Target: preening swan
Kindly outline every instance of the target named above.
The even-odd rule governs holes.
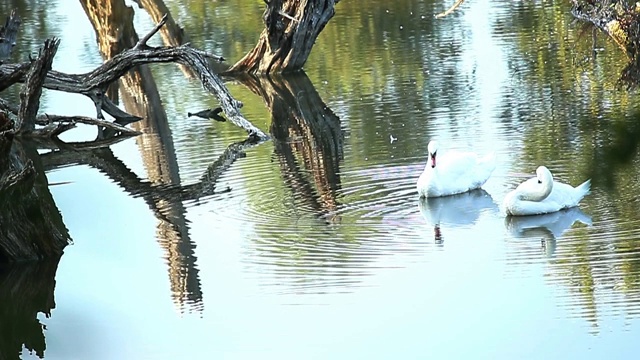
[[[451,151],[441,154],[436,140],[431,140],[428,145],[429,158],[424,170],[417,181],[417,189],[420,197],[437,197],[457,194],[480,188],[488,179],[495,168],[495,153],[491,153],[481,157],[472,152]]]
[[[536,171],[536,177],[529,179],[522,183],[515,189],[507,194],[503,202],[503,207],[507,215],[535,215],[555,212],[560,210],[577,206],[580,201],[590,192],[590,180],[586,181],[575,188],[569,185],[555,181],[550,171],[544,166],[539,166]]]

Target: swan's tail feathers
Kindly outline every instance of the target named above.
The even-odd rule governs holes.
[[[577,192],[579,196],[579,199],[583,199],[582,198],[590,193],[591,179],[589,179],[576,187]]]

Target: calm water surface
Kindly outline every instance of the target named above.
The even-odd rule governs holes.
[[[51,192],[72,239],[55,272],[55,306],[49,316],[38,312],[46,345],[34,345],[34,333],[24,334],[22,358],[37,358],[39,348],[46,359],[337,358],[530,358],[629,359],[640,351],[640,222],[638,141],[640,133],[637,95],[616,87],[625,56],[601,36],[594,56],[590,31],[573,24],[565,2],[496,2],[473,0],[445,20],[432,20],[450,1],[342,1],[314,47],[304,76],[275,80],[266,98],[237,83],[227,84],[235,97],[245,103],[243,114],[274,139],[246,150],[246,155],[224,168],[215,184],[218,192],[197,199],[173,200],[147,189],[166,184],[196,185],[233,143],[244,139],[244,132],[230,124],[188,117],[185,113],[217,105],[216,101],[172,64],[151,67],[169,124],[160,128],[149,120],[137,125],[145,135],[114,145],[109,152],[61,167],[43,155],[49,183]],[[168,8],[195,45],[236,61],[254,45],[261,27],[262,2],[233,0],[224,2],[167,1]],[[79,2],[60,0],[56,2],[20,1],[26,31],[20,51],[36,50],[45,36],[59,35],[63,40],[53,68],[69,72],[86,72],[101,63],[93,29]],[[448,148],[498,152],[499,165],[483,190],[444,199],[418,201],[414,185],[426,161],[427,143],[432,137]],[[577,209],[540,217],[505,219],[498,207],[505,195],[544,163],[559,180],[576,185],[591,177],[592,192]],[[93,104],[83,97],[46,92],[42,111],[93,116]],[[141,34],[153,25],[149,15],[136,7],[135,27]],[[80,128],[64,140],[91,139],[95,130]],[[128,176],[117,178],[100,161],[116,165]],[[21,350],[6,345],[11,359]],[[13,307],[32,299],[17,298]]]

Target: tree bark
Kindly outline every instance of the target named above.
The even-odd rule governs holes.
[[[632,28],[633,24],[638,22],[638,12],[635,7],[627,7],[621,2],[617,0],[604,0],[600,2],[596,2],[580,0],[573,0],[572,15],[578,19],[592,24],[609,36],[629,57],[635,56],[638,51],[637,47],[634,48],[634,35],[636,43],[638,39],[637,29]],[[637,34],[632,34],[634,29]]]
[[[18,120],[16,126],[16,132],[20,134],[34,133],[36,116],[40,105],[40,97],[42,93],[42,86],[48,73],[51,69],[52,63],[59,44],[59,40],[53,39],[48,39],[36,60],[32,62],[30,70],[26,73],[26,80],[20,93],[20,107],[18,113]]]
[[[70,240],[69,235],[61,216],[49,191],[47,179],[36,148],[31,144],[15,140],[11,144],[10,152],[4,151],[0,153],[0,204],[4,204],[0,209],[0,263],[59,257]]]
[[[229,69],[229,73],[245,72],[259,74],[295,72],[301,70],[307,59],[318,36],[328,22],[335,15],[335,6],[340,0],[265,0],[266,6],[263,18],[265,23],[265,28],[261,34],[258,42],[254,49],[247,54]]]

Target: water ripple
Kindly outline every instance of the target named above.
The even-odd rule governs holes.
[[[329,187],[315,179],[313,170],[297,169],[294,173],[282,169],[277,162],[262,162],[247,158],[226,173],[223,179],[233,189],[241,181],[253,185],[242,187],[243,194],[230,193],[225,206],[213,209],[217,216],[228,217],[252,227],[251,246],[247,251],[246,262],[247,269],[260,272],[261,283],[285,283],[287,291],[278,286],[270,290],[312,293],[319,293],[340,286],[345,291],[359,285],[364,277],[375,273],[376,269],[401,267],[404,261],[390,254],[418,254],[424,251],[425,243],[418,229],[424,222],[418,207],[415,179],[422,169],[422,165],[392,166],[378,166],[339,173],[340,183]],[[279,175],[286,187],[280,188],[262,186],[260,180],[269,174]]]

